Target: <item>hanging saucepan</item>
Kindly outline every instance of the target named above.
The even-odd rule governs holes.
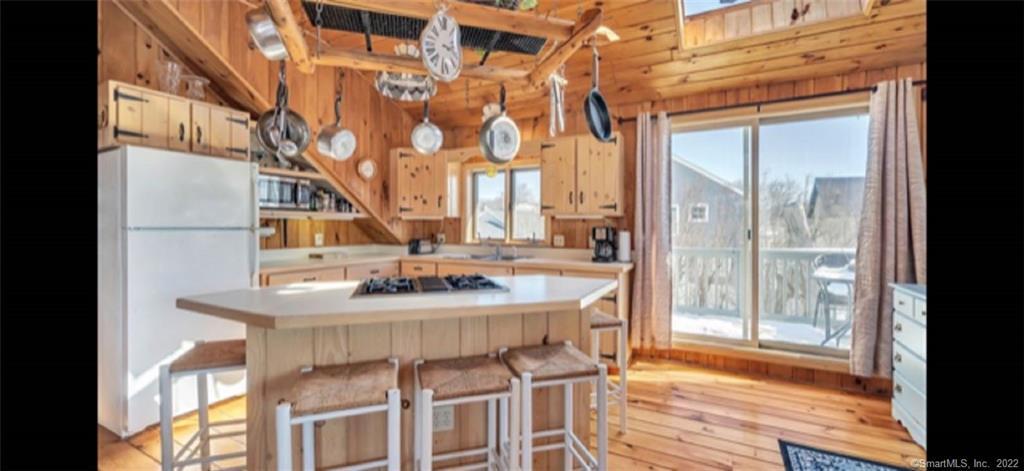
[[[516,157],[521,143],[521,138],[519,130],[515,122],[506,115],[506,91],[502,83],[500,94],[501,113],[490,117],[484,123],[480,131],[479,142],[482,153],[487,160],[498,165],[508,163]]]
[[[443,143],[443,133],[438,127],[429,121],[429,101],[425,101],[423,109],[423,121],[415,127],[411,134],[411,141],[414,148],[420,153],[426,155],[433,155],[440,149]]]
[[[281,62],[275,107],[261,115],[257,122],[257,137],[261,144],[270,151],[289,160],[297,159],[308,146],[311,140],[312,134],[307,122],[298,114],[288,108],[288,93],[285,74],[285,63]]]
[[[339,161],[343,161],[352,156],[356,147],[356,138],[351,131],[340,126],[340,112],[341,94],[339,93],[336,97],[334,105],[335,117],[336,119],[333,125],[327,126],[320,130],[317,140],[317,149],[320,154],[328,156]]]
[[[267,13],[263,7],[251,10],[246,13],[246,20],[250,35],[253,42],[263,55],[269,60],[275,61],[287,59],[288,54],[281,37],[272,19]]]
[[[611,121],[606,102],[600,92],[598,86],[599,80],[598,76],[599,70],[599,57],[596,45],[593,45],[592,74],[592,88],[585,97],[584,104],[585,113],[587,120],[588,126],[593,136],[601,142],[607,142],[611,140],[612,136]]]

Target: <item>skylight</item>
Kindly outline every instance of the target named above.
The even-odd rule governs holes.
[[[750,0],[679,0],[683,2],[685,15],[687,17],[731,6],[748,2]]]

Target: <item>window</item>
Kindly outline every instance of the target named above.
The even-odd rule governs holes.
[[[684,10],[686,17],[697,15],[711,11],[736,5],[749,2],[747,0],[678,0],[683,2]]]
[[[497,171],[493,176],[488,176],[487,171],[477,170],[471,173],[471,183],[472,207],[470,232],[472,240],[498,239],[507,242],[545,239],[545,218],[540,211],[540,170],[536,166]]]
[[[695,203],[690,206],[689,216],[689,222],[699,223],[703,223],[708,222],[708,205],[705,203]]]
[[[672,139],[672,203],[686,209],[683,219],[673,210],[672,260],[672,330],[678,339],[713,339],[761,348],[777,348],[842,357],[849,349],[855,258],[867,160],[868,118],[864,104],[855,102],[842,109],[825,112],[784,111],[775,116],[755,115],[720,124],[682,124],[675,127]],[[710,209],[715,208],[716,218],[710,219]]]

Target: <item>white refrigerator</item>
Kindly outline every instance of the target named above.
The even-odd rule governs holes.
[[[124,146],[98,153],[98,423],[123,437],[159,422],[158,367],[176,358],[198,340],[244,339],[244,325],[175,308],[177,297],[255,286],[258,268],[258,208],[256,202],[257,166],[252,163],[135,146]],[[245,393],[244,371],[214,375],[208,383],[210,402]],[[174,384],[174,414],[180,414],[196,409],[195,378],[183,378]]]

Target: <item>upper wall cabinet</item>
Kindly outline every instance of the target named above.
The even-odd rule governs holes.
[[[617,132],[609,143],[603,143],[588,135],[565,137],[541,141],[541,191],[542,213],[559,216],[586,216],[595,215],[615,217],[623,215],[623,193],[624,161],[621,135]]]
[[[391,166],[390,191],[393,213],[402,219],[410,220],[421,219],[443,219],[447,213],[447,151],[440,151],[431,156],[421,154],[410,148],[397,148],[391,150]]]
[[[109,80],[100,86],[100,92],[104,99],[104,104],[100,115],[98,143],[101,148],[115,145],[132,144],[245,160],[249,159],[250,121],[248,113],[179,97],[145,88]]]

